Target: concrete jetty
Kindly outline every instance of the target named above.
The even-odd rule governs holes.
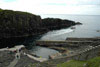
[[[57,47],[61,48],[62,47],[68,50],[67,51],[66,53],[62,53],[62,55],[57,54],[51,55],[50,54],[50,58],[55,59],[62,58],[67,57],[65,58],[69,57],[73,57],[76,58],[74,59],[79,58],[78,60],[86,60],[94,57],[98,55],[96,54],[99,54],[100,42],[100,38],[67,38],[67,40],[63,41],[42,41],[40,40],[36,41],[36,44],[39,46],[47,47],[51,48],[52,47],[59,48]],[[81,55],[81,59],[80,57]],[[88,56],[90,57],[87,57]]]
[[[61,46],[65,47],[64,46],[66,47],[69,46],[74,47],[78,47],[84,45],[89,45],[93,46],[94,44],[94,47],[96,43],[96,45],[100,43],[99,40],[100,42],[100,38],[68,38],[67,40],[63,41],[52,41],[40,40],[36,41],[36,45],[41,46],[46,46],[44,47],[48,46],[46,47],[53,46],[58,46],[63,47]]]

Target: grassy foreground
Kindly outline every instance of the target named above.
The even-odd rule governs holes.
[[[57,65],[57,67],[100,67],[100,57],[96,57],[96,58],[91,59],[87,61],[83,61],[71,60],[67,62],[63,63]]]
[[[83,67],[83,65],[87,62],[83,61],[70,60],[70,61],[60,64],[57,65],[57,67]]]

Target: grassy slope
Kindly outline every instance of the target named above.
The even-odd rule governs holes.
[[[84,67],[100,67],[100,57],[96,57],[96,58],[91,59],[87,61],[81,61],[71,60],[71,61],[60,64],[57,65],[57,67],[83,67],[85,63],[87,65]]]
[[[87,62],[83,61],[80,61],[73,60],[60,64],[58,64],[57,67],[83,67],[83,65]]]
[[[87,63],[87,67],[100,67],[100,57],[95,57],[97,58],[94,58],[88,61]]]

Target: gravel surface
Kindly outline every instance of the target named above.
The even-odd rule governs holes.
[[[10,62],[14,60],[14,53],[12,53],[9,51],[0,51],[0,67],[7,67],[10,63]]]
[[[8,67],[10,64],[15,58],[15,53],[14,52],[6,51],[0,51],[0,67]],[[21,52],[20,59],[18,59],[18,61],[16,65],[13,67],[28,67],[28,65],[33,64],[39,62],[37,61],[36,61],[30,58],[22,53]],[[21,51],[29,54],[31,54],[27,52],[29,51],[25,50],[26,51],[23,50]]]
[[[26,55],[21,55],[21,57],[18,62],[15,66],[16,67],[28,67],[29,64],[33,64],[38,62],[34,60],[29,58],[30,57],[24,56]]]

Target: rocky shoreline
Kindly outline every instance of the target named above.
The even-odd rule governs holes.
[[[80,22],[77,22],[65,19],[53,18],[48,18],[40,19],[42,18],[38,15],[35,15],[30,13],[24,12],[19,11],[7,10],[0,9],[0,48],[8,47],[4,49],[0,49],[0,67],[29,67],[29,65],[34,63],[35,65],[35,63],[40,65],[41,67],[41,65],[45,67],[46,62],[48,63],[46,64],[49,64],[50,67],[50,65],[53,66],[50,64],[49,63],[54,63],[54,65],[61,62],[59,61],[61,60],[64,61],[65,61],[65,59],[61,59],[61,58],[54,60],[51,55],[51,58],[48,62],[47,60],[47,59],[39,57],[33,54],[28,50],[24,47],[21,47],[19,50],[19,47],[14,47],[17,43],[16,43],[17,41],[19,45],[20,44],[24,44],[22,45],[28,44],[24,41],[27,41],[28,37],[32,40],[34,39],[30,38],[31,37],[37,37],[44,34],[45,33],[47,33],[49,31],[56,30],[64,28],[68,28],[68,27],[81,24]],[[59,51],[64,55],[67,51],[67,49],[62,47],[62,49],[57,47],[51,47],[49,48],[57,50]],[[60,60],[58,61],[59,62],[55,63],[52,61],[57,61],[55,60]],[[56,55],[58,56],[53,58],[58,58],[59,54]],[[14,48],[8,48],[11,47],[12,47]],[[46,65],[47,67],[49,65]]]
[[[47,18],[41,19],[41,16],[33,14],[26,12],[16,11],[10,10],[6,10],[0,9],[0,32],[1,30],[0,35],[0,39],[2,38],[15,37],[28,36],[43,34],[49,31],[54,30],[60,29],[62,28],[66,28],[77,24],[81,24],[81,23],[65,19],[53,18]]]
[[[36,56],[33,54],[28,50],[24,47],[22,46],[23,47],[19,46],[16,46],[12,48],[6,48],[0,49],[0,67],[11,67],[9,66],[14,67],[28,67],[28,65],[34,63],[38,63],[39,61],[39,63],[41,62],[37,59],[33,59],[28,56],[28,55],[38,58],[40,57]],[[20,52],[20,58],[17,58],[16,54],[18,53],[16,53],[18,49],[19,50],[20,50],[19,54]],[[42,58],[41,57],[41,59],[42,59]],[[15,61],[16,61],[16,62],[15,63]]]
[[[69,28],[67,27],[73,26],[78,24],[82,24],[80,22],[76,22],[71,20],[56,18],[46,18],[42,19],[41,16],[33,14],[26,12],[16,11],[10,10],[6,10],[0,9],[0,40],[5,39],[16,38],[20,38],[33,36],[42,35],[48,32],[48,31],[57,30],[64,28]],[[2,48],[6,46],[7,47],[8,47],[11,45],[5,44],[3,47],[2,42],[4,41],[1,41],[0,44],[0,48]],[[14,47],[16,45],[15,43]]]
[[[100,42],[100,38],[69,38],[65,41],[37,41],[37,45],[42,46],[49,48],[55,49],[61,52],[53,55],[50,55],[51,60],[52,59],[54,59],[65,58],[63,57],[67,58],[65,57],[78,56],[80,54],[81,54],[84,56],[84,57],[79,56],[82,58],[78,60],[82,60],[83,58],[83,60],[87,60],[91,58],[95,57],[99,55],[98,49],[95,48],[99,48]],[[97,54],[91,55],[92,51],[93,53],[95,50],[95,54],[97,51]],[[83,55],[85,52],[87,53],[88,54],[87,55],[86,55]],[[88,57],[87,56],[88,55],[89,56],[91,57]],[[86,59],[84,58],[86,57]],[[88,52],[89,51],[91,52]]]
[[[50,54],[50,59],[48,60],[41,58],[32,53],[24,47],[17,47],[19,46],[12,48],[10,48],[0,49],[0,59],[1,57],[0,62],[0,67],[8,67],[13,62],[15,58],[15,54],[16,54],[15,52],[11,52],[11,50],[15,51],[16,50],[19,48],[21,49],[20,52],[20,59],[16,59],[18,60],[16,64],[15,63],[14,67],[31,67],[35,65],[35,66],[42,67],[49,67],[53,66],[51,67],[56,67],[57,64],[65,62],[72,59],[79,60],[87,60],[97,56],[100,56],[100,44],[99,46],[100,42],[100,38],[69,38],[68,41],[72,41],[72,43],[68,43],[71,44],[73,43],[75,45],[76,45],[78,44],[76,43],[83,44],[83,46],[81,45],[80,47],[80,45],[76,47],[71,46],[67,47],[60,47],[56,45],[55,47],[50,47],[50,46],[46,48],[48,48],[55,49],[59,51],[60,53],[55,54],[51,55]],[[87,41],[92,41],[92,43],[90,44],[87,43]],[[75,43],[73,42],[74,41],[75,41]],[[95,41],[95,45],[94,43]],[[77,43],[76,42],[77,41]]]

